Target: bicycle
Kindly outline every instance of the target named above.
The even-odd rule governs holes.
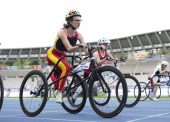
[[[93,96],[96,95],[96,97],[101,88],[99,87],[99,83],[97,87],[97,83],[93,89],[95,91],[92,91],[92,94]],[[95,100],[94,99],[95,104],[99,105],[100,106],[105,106],[103,105],[107,104],[108,100],[107,102],[108,99],[105,100],[101,102],[102,101],[99,102]],[[114,76],[110,75],[108,72],[108,74],[104,74],[105,77],[108,77],[108,79],[115,79],[113,77],[115,76],[113,75]],[[88,94],[88,89],[90,82],[90,81],[89,79],[86,83],[86,86],[87,92]],[[69,109],[64,107],[64,106],[68,106],[69,105],[64,105],[63,108],[67,111],[71,113],[73,113],[72,110]],[[74,103],[72,103],[69,99],[69,102],[68,103],[72,106],[74,107]],[[78,95],[80,95],[82,94],[78,91],[76,91]],[[72,63],[73,61],[72,66],[75,67],[76,66],[76,64],[75,66],[73,60]],[[87,57],[84,58],[84,59],[81,60],[85,60],[89,58]],[[92,72],[92,68],[90,67],[89,68]],[[116,92],[117,94],[118,92],[119,91]],[[120,101],[118,98],[119,102],[120,102]],[[88,76],[84,77],[85,78]],[[118,90],[120,91],[122,90]],[[119,87],[119,84],[118,85]]]
[[[157,87],[156,97],[158,100],[161,96],[161,92],[162,94],[161,90],[161,86],[168,86],[167,91],[169,97],[170,95],[170,73],[167,73],[167,75],[162,75],[164,74],[159,75],[161,74],[157,75],[157,74],[152,77],[152,79],[147,79],[149,80],[148,83],[142,82],[140,82],[140,84],[142,88],[141,93],[142,91],[144,95],[143,95],[142,99],[139,100],[143,101],[146,100],[148,97],[151,101],[153,96],[149,95],[151,94],[152,91],[153,93],[153,88],[156,87]],[[158,77],[158,81],[156,85],[154,85],[152,84],[152,80],[154,77]],[[168,77],[169,80],[165,81],[160,81],[161,78],[165,78],[163,77]]]
[[[48,85],[47,81],[52,73],[57,67],[58,63],[65,57],[69,57],[73,58],[73,56],[69,56],[67,55],[60,58],[56,64],[47,78],[45,78],[45,77],[41,71],[35,70],[34,70],[27,74],[23,81],[21,85],[20,92],[20,104],[22,109],[25,114],[31,117],[38,115],[43,109],[44,108],[47,101],[48,95],[48,87],[65,77],[68,77],[69,82],[67,82],[67,84],[63,91],[64,96],[62,106],[69,112],[74,114],[79,112],[84,108],[86,101],[87,96],[86,95],[86,86],[85,84],[88,79],[90,83],[88,95],[90,103],[94,111],[100,116],[106,118],[110,118],[115,116],[119,114],[122,110],[123,109],[127,99],[127,85],[125,80],[123,76],[120,71],[115,68],[111,66],[105,66],[101,67],[97,66],[96,62],[93,57],[93,52],[95,48],[100,48],[97,46],[87,46],[88,50],[88,58],[90,59],[84,62],[82,60],[81,63],[68,74],[67,74],[61,78],[57,79],[55,82],[51,83]],[[89,68],[90,61],[93,65],[92,72],[87,78],[83,79],[79,76],[79,73]],[[26,107],[26,102],[29,96],[32,100],[33,99],[35,98],[36,102],[42,102],[39,104],[35,104],[40,106],[34,110],[31,107],[29,103],[29,107]],[[119,88],[121,85],[121,92],[123,93],[122,100],[121,102],[117,102],[112,100],[112,98],[115,99],[113,91],[118,92],[119,92]],[[36,85],[31,85],[37,87],[29,88],[30,83],[28,83],[28,87],[26,84],[27,80],[29,82],[31,81],[28,79],[32,76],[38,76],[41,78],[36,78],[37,80],[35,81],[37,81]],[[75,93],[78,89],[82,91],[80,96],[78,96],[78,100],[75,101],[73,105],[70,105],[71,98]],[[92,95],[93,88],[97,83],[99,88],[98,96],[96,96]],[[105,72],[116,76],[112,79],[112,81],[103,75]],[[111,109],[111,106],[115,110],[110,110],[108,113],[108,109]],[[109,105],[114,103],[112,102],[115,102],[114,107]],[[27,93],[23,94],[24,90],[27,90]],[[42,96],[41,92],[43,91],[44,92],[43,96]],[[101,111],[103,110],[105,106],[106,111]],[[43,82],[38,81],[41,79],[42,81]],[[66,105],[66,102],[70,104]],[[101,109],[97,107],[102,107],[102,109]],[[98,80],[93,80],[96,78]],[[114,85],[112,84],[110,83],[114,83]],[[39,101],[36,99],[40,99]],[[110,81],[105,81],[108,80]],[[110,107],[106,106],[107,105]]]
[[[0,77],[0,111],[1,109],[3,104],[4,94],[4,87],[3,82],[1,76]]]
[[[128,92],[128,96],[125,106],[126,107],[131,108],[129,107],[134,107],[139,101],[141,96],[141,92],[139,91],[141,91],[141,87],[139,81],[133,76],[129,74],[123,74],[125,78],[127,84]],[[117,63],[120,62],[124,62],[125,60],[121,58],[117,59],[113,59],[113,61],[114,67],[118,68]],[[116,95],[118,100],[121,101],[121,94],[118,94]]]

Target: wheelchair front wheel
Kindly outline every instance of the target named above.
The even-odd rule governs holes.
[[[33,70],[27,74],[23,80],[22,84],[21,84],[19,97],[20,103],[20,105],[23,111],[27,116],[32,117],[33,117],[39,114],[43,109],[44,108],[47,101],[48,93],[48,86],[47,81],[44,75],[41,71],[35,70]],[[41,94],[42,93],[44,94]]]
[[[0,77],[0,111],[1,109],[3,104],[4,94],[4,89],[3,82],[1,76]]]
[[[90,81],[89,90],[89,100],[92,107],[95,112],[100,116],[105,118],[109,118],[114,117],[120,113],[123,109],[127,99],[127,85],[124,77],[121,72],[117,69],[111,66],[104,66],[102,67],[99,68],[98,76],[99,74],[98,80],[97,80]],[[116,97],[117,92],[121,92],[121,102],[118,101]],[[93,90],[96,86],[97,84],[97,95],[93,95]],[[118,82],[120,87],[117,87]],[[117,89],[120,88],[119,90]]]

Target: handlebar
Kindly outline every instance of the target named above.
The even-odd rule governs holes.
[[[125,59],[121,58],[114,58],[112,59],[108,59],[109,61],[113,61],[113,63],[115,66],[116,67],[117,67],[117,63],[121,62],[125,62]]]
[[[94,57],[93,56],[93,52],[97,50],[94,50],[102,47],[100,46],[98,46],[94,45],[96,46],[84,45],[75,45],[81,48],[87,48],[88,50],[89,59],[90,58]]]
[[[95,49],[103,48],[101,46],[93,45],[94,46],[86,45],[85,46],[79,45],[75,45],[81,48],[88,48],[89,56],[85,58],[87,58],[92,57],[92,53],[96,50]],[[115,66],[116,67],[117,67],[117,63],[120,62],[125,62],[125,59],[123,58],[115,58],[113,59],[109,59],[107,60],[113,61],[113,62]]]
[[[152,78],[157,76],[160,77],[170,77],[170,72],[168,71],[163,74],[155,74]]]
[[[92,50],[95,49],[101,48],[101,46],[92,45],[94,46],[87,45],[81,46],[83,45],[75,45],[81,48],[87,48]]]

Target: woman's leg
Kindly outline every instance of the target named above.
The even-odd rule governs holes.
[[[60,72],[59,77],[60,78],[64,76],[69,73],[70,73],[70,69],[71,69],[70,65],[66,62],[66,59],[65,59],[61,61],[58,66],[61,70],[61,74]],[[58,91],[62,91],[64,87],[65,83],[67,79],[67,77],[65,77],[59,81],[59,86]]]
[[[60,71],[57,75],[57,78],[54,78],[54,72],[51,77],[53,82],[57,80],[57,79],[62,77],[69,73],[70,71],[70,65],[66,62],[66,58],[63,58],[59,63],[57,67]],[[58,53],[57,51],[52,48],[51,47],[48,51],[47,56],[47,61],[51,64],[55,65],[58,61],[64,54],[63,55],[59,54]],[[66,80],[66,76],[65,78],[61,79],[59,82],[55,83],[55,88],[59,90],[57,91],[62,91],[63,88]]]
[[[157,89],[157,85],[158,77],[154,76],[156,77],[153,77],[152,82],[153,87],[153,91],[154,97],[156,97]]]

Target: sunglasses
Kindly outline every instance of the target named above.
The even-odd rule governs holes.
[[[80,19],[74,19],[73,21],[79,22],[83,21]]]

